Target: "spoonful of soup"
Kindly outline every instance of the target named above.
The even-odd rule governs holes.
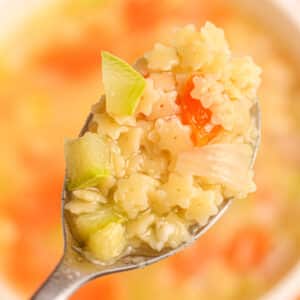
[[[195,241],[220,219],[233,200],[245,198],[250,192],[254,192],[253,168],[260,141],[260,113],[257,97],[257,90],[260,83],[260,68],[256,66],[250,57],[237,57],[232,55],[222,30],[207,22],[199,31],[191,24],[174,30],[169,41],[158,43],[132,66],[110,53],[102,51],[102,77],[105,94],[92,110],[78,138],[67,140],[65,145],[66,167],[66,177],[62,200],[65,247],[64,256],[54,271],[32,298],[38,300],[50,300],[65,299],[84,283],[94,278],[118,272],[144,267],[175,254]]]

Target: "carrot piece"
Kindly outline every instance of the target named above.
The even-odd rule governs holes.
[[[215,126],[211,126],[211,128],[205,127],[211,122],[212,113],[210,109],[204,108],[200,100],[194,99],[191,95],[192,90],[194,89],[194,85],[193,80],[194,76],[191,76],[187,81],[183,90],[182,94],[178,97],[177,102],[181,109],[181,120],[183,124],[191,126],[192,132],[191,137],[195,146],[202,146],[206,144],[211,140],[222,130],[222,126],[219,125]]]
[[[269,234],[261,228],[256,228],[248,227],[242,229],[238,231],[229,243],[226,250],[226,259],[231,267],[243,272],[248,271],[260,265],[266,257],[271,247],[271,243]]]

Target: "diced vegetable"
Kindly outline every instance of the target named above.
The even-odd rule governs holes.
[[[110,156],[108,147],[102,139],[96,134],[88,132],[83,136],[73,140],[67,140],[65,144],[65,153],[67,169],[67,186],[68,190],[72,190],[77,189],[95,186],[99,183],[101,179],[109,175],[109,164]]]
[[[92,213],[84,214],[83,214],[79,216],[75,219],[75,224],[79,237],[83,240],[87,240],[90,235],[94,233],[98,230],[103,228],[109,224],[110,223],[115,222],[113,223],[122,222],[123,218],[119,215],[114,212],[110,209],[102,209]]]
[[[249,227],[249,228],[246,227],[239,230],[233,237],[231,241],[230,241],[226,250],[226,257],[231,267],[236,269],[242,272],[246,272],[260,265],[270,252],[271,248],[271,241],[269,232],[262,228]]]
[[[191,136],[193,141],[196,146],[201,146],[207,144],[211,140],[222,130],[222,126],[219,125],[215,126],[210,125],[212,114],[211,110],[204,108],[201,103],[198,99],[193,99],[190,92],[194,89],[193,76],[191,76],[187,81],[184,88],[182,94],[178,98],[177,102],[180,106],[181,110],[181,120],[183,124],[190,125],[192,129],[192,134]]]
[[[210,145],[207,145],[200,148],[195,148],[191,151],[179,154],[176,166],[176,170],[179,172],[191,174],[205,178],[211,183],[218,184],[222,184],[229,187],[231,189],[239,191],[244,189],[248,185],[250,165],[251,163],[252,151],[250,146],[245,144],[214,144]]]
[[[108,113],[118,116],[126,116],[133,115],[138,104],[140,98],[146,86],[146,82],[142,75],[127,63],[119,58],[107,52],[102,52],[102,67],[103,83],[106,96],[106,109]]]
[[[122,224],[116,223],[110,223],[109,225],[91,235],[88,241],[87,246],[90,252],[98,259],[102,261],[108,261],[119,256],[124,250],[126,245],[125,228]]]

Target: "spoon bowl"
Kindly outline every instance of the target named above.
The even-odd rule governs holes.
[[[75,246],[74,239],[68,225],[65,217],[64,206],[67,196],[65,189],[62,196],[62,213],[64,241],[64,252],[63,256],[55,269],[44,283],[31,298],[33,300],[62,300],[66,299],[83,284],[93,279],[106,275],[145,267],[175,254],[187,247],[193,243],[206,232],[221,218],[232,202],[232,199],[225,200],[219,207],[219,211],[216,215],[211,217],[205,226],[195,226],[192,230],[192,237],[189,241],[185,242],[175,249],[166,249],[159,252],[145,252],[127,255],[120,258],[114,264],[108,265],[96,263],[86,258]],[[261,115],[258,101],[252,108],[251,114],[254,119],[258,134],[253,145],[253,151],[250,168],[252,169],[254,165],[260,143],[261,135]],[[88,129],[89,124],[92,118],[92,114],[90,114],[87,119],[79,135],[83,135]]]

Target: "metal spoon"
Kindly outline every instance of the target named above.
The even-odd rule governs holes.
[[[130,255],[120,259],[112,265],[103,265],[95,264],[88,260],[75,249],[73,237],[69,230],[64,213],[64,205],[66,197],[66,193],[64,189],[62,197],[62,206],[63,228],[64,239],[65,243],[63,256],[55,269],[44,283],[31,298],[33,300],[65,300],[82,285],[92,279],[118,272],[126,271],[144,267],[159,261],[177,253],[193,243],[217,222],[225,212],[233,200],[228,198],[219,209],[218,214],[210,218],[207,225],[200,227],[194,228],[191,239],[174,249],[169,249],[153,255]],[[260,142],[261,128],[261,116],[259,106],[257,102],[252,109],[252,117],[254,118],[256,126],[258,130],[258,135],[253,146],[253,154],[250,167],[252,169],[256,158]],[[92,117],[90,114],[81,132],[81,136],[87,129]]]

